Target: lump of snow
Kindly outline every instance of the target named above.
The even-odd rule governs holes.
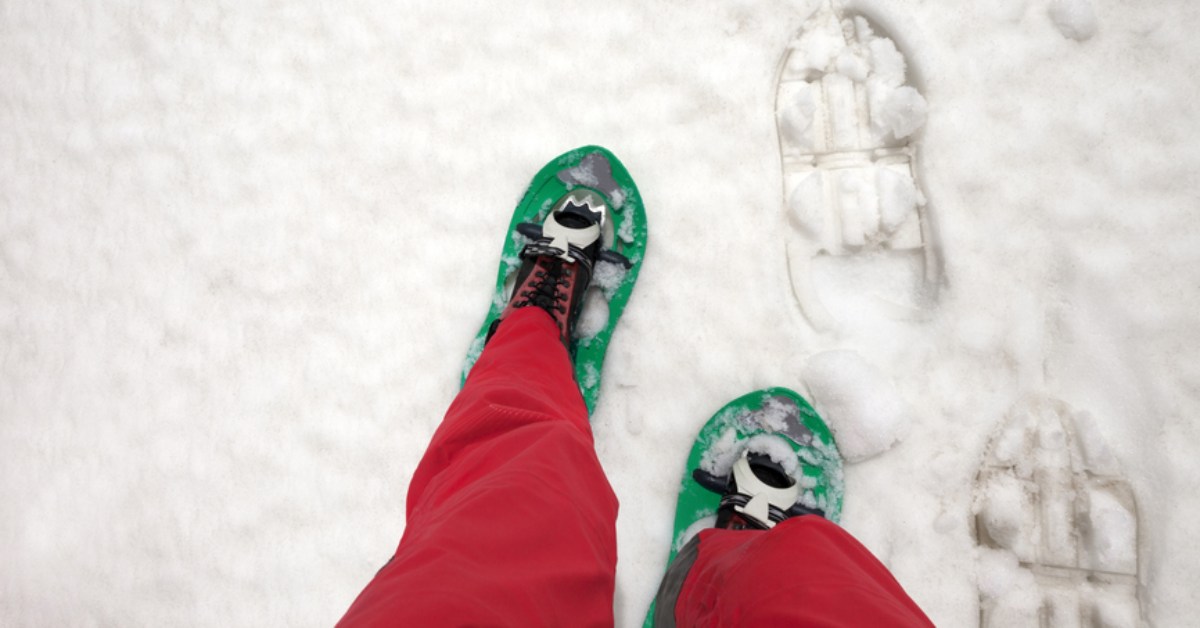
[[[596,263],[591,280],[591,285],[595,286],[601,290],[606,300],[611,300],[614,294],[623,282],[627,274],[627,270],[623,266],[619,264],[601,260]]]
[[[1085,467],[1090,471],[1097,474],[1116,475],[1118,471],[1118,464],[1114,454],[1108,445],[1090,413],[1080,412],[1074,415],[1074,422],[1077,439],[1081,447]]]
[[[1120,627],[1141,625],[1139,609],[1135,599],[1123,599],[1119,596],[1108,597],[1098,596],[1094,598],[1093,614],[1094,614],[1093,625],[1105,627]]]
[[[822,80],[826,103],[830,111],[847,112],[856,111],[857,103],[857,93],[853,80],[839,74],[827,74]],[[837,150],[852,150],[857,148],[858,136],[858,117],[854,115],[834,115],[828,116],[830,139]]]
[[[877,38],[871,40],[867,45],[870,53],[871,73],[873,78],[890,87],[899,87],[904,83],[906,71],[906,63],[904,57],[898,50],[892,40],[885,38]]]
[[[1029,555],[1028,539],[1023,537],[1023,523],[1027,515],[1027,497],[1023,484],[1015,476],[1007,474],[998,474],[988,478],[981,495],[982,502],[979,506],[979,521],[987,535],[987,540],[996,547],[1009,550],[1020,556]]]
[[[585,159],[577,165],[568,170],[569,179],[576,185],[582,185],[595,188],[599,186],[600,181],[595,171],[595,167],[596,161]]]
[[[716,476],[727,476],[737,456],[741,452],[737,438],[737,430],[731,427],[725,430],[717,440],[709,445],[705,450],[700,463],[701,469]]]
[[[761,428],[774,432],[780,432],[785,431],[788,417],[795,412],[794,404],[786,403],[775,397],[769,397],[760,409],[748,415],[753,418],[753,423]]]
[[[850,50],[846,48],[838,57],[836,61],[836,66],[838,73],[856,82],[863,82],[867,77],[869,70],[867,61]]]
[[[805,22],[802,28],[803,31],[795,46],[795,53],[789,56],[788,69],[791,73],[801,75],[825,73],[829,68],[830,62],[835,59],[846,46],[846,42],[841,22],[833,12],[817,12]]]
[[[584,307],[579,317],[574,333],[575,338],[580,340],[591,339],[608,325],[609,309],[608,303],[599,290],[589,288],[585,296]]]
[[[824,210],[825,206],[823,178],[821,170],[814,170],[796,184],[789,196],[788,202],[790,222],[808,236],[818,240],[824,231]]]
[[[983,598],[990,601],[988,608],[989,625],[1002,626],[1021,626],[1038,625],[1039,612],[1042,600],[1034,576],[1028,570],[1022,569],[1014,556],[1002,550],[985,550],[980,556],[978,579],[978,586]]]
[[[777,464],[791,477],[797,477],[799,473],[799,460],[795,452],[781,437],[771,434],[759,434],[747,440],[743,449],[755,453],[766,455]]]
[[[1137,526],[1136,517],[1113,494],[1101,489],[1087,491],[1087,511],[1084,518],[1085,530],[1085,543],[1089,560],[1093,568],[1111,572],[1133,574],[1137,574]]]
[[[909,136],[925,125],[928,107],[926,100],[917,90],[909,86],[902,86],[892,90],[874,90],[872,101],[871,122],[877,130],[891,133],[894,138],[901,139]]]
[[[620,226],[617,230],[616,237],[626,244],[632,244],[635,238],[634,221],[627,216],[622,222]]]
[[[981,593],[985,599],[992,599],[1000,597],[1012,589],[1018,580],[1019,564],[1015,556],[1009,552],[998,550],[983,550],[979,557],[978,585]]]
[[[810,358],[804,370],[804,376],[813,397],[814,404],[833,432],[840,452],[847,462],[860,461],[886,451],[906,435],[910,427],[911,418],[907,404],[900,398],[893,385],[880,371],[866,362],[856,352],[840,350],[820,353]]]
[[[1083,41],[1092,37],[1097,32],[1097,22],[1095,13],[1090,0],[1055,0],[1048,6],[1048,14],[1061,34],[1065,37],[1079,41]]]
[[[818,88],[811,83],[802,82],[796,88],[788,103],[780,114],[783,132],[789,140],[801,149],[811,149],[813,145],[813,133],[812,129],[817,105]]]
[[[462,377],[466,378],[472,368],[477,361],[482,352],[485,342],[485,336],[482,335],[474,339],[467,352],[467,356],[462,368]]]
[[[673,544],[673,551],[679,551],[697,534],[703,530],[712,528],[716,526],[716,515],[709,515],[696,520],[677,537]]]
[[[580,383],[583,388],[593,388],[600,382],[600,375],[594,364],[590,363],[584,364],[582,377]]]
[[[611,192],[610,199],[613,209],[620,211],[623,207],[625,199],[629,194],[627,190],[623,188]]]
[[[877,175],[877,182],[880,220],[883,231],[890,234],[905,222],[914,211],[917,205],[917,191],[911,174],[907,172],[901,172],[885,167],[879,167]]]
[[[880,223],[878,211],[879,207],[875,186],[869,177],[870,171],[863,169],[845,169],[838,172],[837,203],[841,216],[842,226],[842,240],[846,247],[855,248],[865,245],[868,239],[878,232]]]

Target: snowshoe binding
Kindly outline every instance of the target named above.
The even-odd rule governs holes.
[[[550,162],[536,174],[513,212],[500,261],[500,265],[489,311],[463,362],[462,379],[464,383],[485,345],[505,317],[519,307],[536,306],[548,311],[559,326],[560,336],[573,361],[575,377],[590,413],[594,409],[600,388],[603,363],[609,341],[633,289],[645,253],[647,226],[641,198],[633,179],[613,154],[599,146],[587,146],[565,153]]]
[[[731,529],[770,529],[787,518],[808,514],[819,515],[837,524],[840,519],[844,490],[842,459],[827,425],[806,400],[792,390],[779,387],[751,392],[728,403],[700,429],[687,460],[687,470],[678,495],[672,541],[667,560],[668,569],[685,545],[703,529],[715,527]],[[643,625],[647,628],[655,626],[655,606],[653,602]]]
[[[728,529],[769,529],[788,518],[807,514],[825,517],[825,510],[800,503],[801,487],[796,478],[789,474],[783,463],[772,458],[769,454],[756,452],[746,449],[742,453],[726,477],[718,477],[702,469],[693,470],[693,479],[706,489],[722,495],[714,527]]]
[[[517,273],[512,294],[506,307],[490,326],[487,336],[488,341],[504,319],[516,309],[531,306],[540,307],[552,316],[560,330],[560,339],[569,350],[579,316],[584,304],[584,295],[591,281],[596,263],[602,259],[628,269],[633,265],[624,255],[612,250],[601,250],[602,236],[607,217],[608,209],[603,199],[595,193],[582,188],[567,193],[553,208],[543,224],[520,223],[517,228],[519,233],[530,239],[521,252],[522,263]]]

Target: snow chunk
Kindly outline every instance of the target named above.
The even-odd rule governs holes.
[[[837,200],[842,220],[842,239],[845,247],[856,248],[865,245],[868,237],[877,234],[879,225],[878,202],[875,187],[868,178],[869,171],[862,169],[846,169],[838,172]]]
[[[708,446],[704,453],[700,462],[700,468],[711,474],[718,476],[727,476],[741,450],[737,436],[737,430],[731,426],[723,432],[719,438]]]
[[[758,411],[750,413],[759,428],[774,432],[782,432],[786,429],[788,416],[795,411],[794,406],[788,404],[776,397],[769,397]]]
[[[991,626],[1025,626],[1038,624],[1038,613],[1041,601],[1032,572],[1021,568],[1015,556],[1003,550],[985,550],[980,557],[980,568],[978,576],[978,586],[983,597],[992,601],[989,618]]]
[[[907,221],[910,215],[915,211],[917,204],[917,191],[912,176],[908,173],[904,173],[885,167],[879,167],[877,176],[880,222],[884,232],[890,234],[894,232]]]
[[[611,300],[615,292],[620,288],[628,272],[623,265],[602,260],[595,265],[591,281],[591,285],[596,287],[602,291],[603,295],[606,300]]]
[[[1009,552],[998,550],[986,550],[981,553],[978,585],[983,598],[992,599],[999,597],[1010,590],[1016,582],[1019,572],[1019,565],[1015,556]]]
[[[583,388],[588,389],[595,387],[599,383],[600,375],[597,369],[593,363],[588,362],[583,365],[583,371],[580,384]]]
[[[595,171],[596,160],[584,159],[577,165],[568,169],[567,172],[569,177],[575,184],[595,188],[599,187],[600,181],[599,177]]]
[[[811,149],[813,145],[813,123],[817,107],[817,99],[819,95],[819,88],[812,83],[802,82],[796,86],[788,104],[784,108],[781,117],[783,133],[801,149]]]
[[[577,323],[574,333],[575,338],[581,340],[593,338],[609,324],[609,309],[608,302],[603,296],[600,290],[589,288],[585,296],[584,306]]]
[[[1085,467],[1090,471],[1097,474],[1116,475],[1118,471],[1118,464],[1114,454],[1101,433],[1090,413],[1080,412],[1074,416],[1076,435],[1082,451]]]
[[[799,461],[795,451],[781,437],[771,434],[760,434],[745,440],[745,445],[742,449],[767,456],[781,467],[788,476],[795,478],[799,475]]]
[[[501,291],[493,294],[493,307],[498,310],[502,310],[511,296],[514,286],[517,273],[521,264],[521,259],[517,256],[512,256],[508,257],[502,257],[501,262],[504,267],[504,272],[506,277],[504,289]]]
[[[1097,32],[1097,21],[1095,12],[1090,0],[1054,0],[1048,7],[1049,16],[1061,34],[1065,37],[1079,41],[1083,41],[1092,37]]]
[[[1031,553],[1023,534],[1023,522],[1026,516],[1027,497],[1024,485],[1020,480],[1010,474],[998,474],[989,478],[983,492],[979,515],[979,520],[987,534],[988,539],[999,547],[1012,551],[1019,556]]]
[[[793,54],[789,62],[789,69],[792,73],[801,74],[814,71],[820,73],[827,71],[829,65],[846,47],[846,43],[839,20],[831,13],[819,13],[804,24],[804,31],[796,45],[798,54]]]
[[[892,40],[885,38],[874,38],[868,44],[872,73],[872,77],[882,85],[890,87],[900,87],[904,83],[906,72],[906,63],[903,56],[899,51]]]
[[[629,191],[624,188],[621,188],[614,191],[610,196],[609,200],[614,210],[622,210],[626,198],[630,195]]]
[[[1104,490],[1089,490],[1087,494],[1088,509],[1083,521],[1088,559],[1094,569],[1120,573],[1137,573],[1137,523],[1134,514],[1112,494]]]
[[[880,131],[889,132],[897,139],[908,137],[924,126],[927,117],[928,105],[923,96],[911,86],[902,86],[885,92],[878,90],[873,92],[871,118],[872,126]]]
[[[626,216],[617,230],[616,237],[626,244],[632,244],[635,238],[634,221],[630,218]]]
[[[1135,600],[1112,598],[1097,596],[1094,600],[1094,625],[1105,628],[1112,627],[1129,627],[1141,625],[1139,608]]]
[[[881,372],[866,362],[856,352],[839,350],[821,353],[810,358],[804,370],[804,375],[818,410],[833,431],[839,450],[848,462],[864,460],[889,449],[906,435],[910,427],[911,417],[906,403],[900,398],[893,385]]]
[[[818,483],[817,479],[803,475],[798,454],[784,437],[770,433],[761,433],[743,440],[738,440],[738,430],[730,426],[706,449],[699,464],[701,469],[716,476],[727,476],[731,473],[734,463],[747,451],[765,455],[780,466],[785,473],[796,480],[805,491],[798,497],[798,501],[809,507],[826,509],[826,503],[816,498],[812,490]],[[741,411],[734,420],[745,423],[749,415],[753,415],[756,424],[761,417],[762,411],[752,413]],[[786,406],[778,403],[779,411],[786,412]],[[775,408],[763,407],[768,413],[775,412]],[[775,422],[775,418],[766,418],[765,423]],[[782,418],[777,420],[782,423]]]
[[[701,518],[694,522],[678,536],[673,545],[673,550],[677,552],[681,550],[696,534],[703,530],[712,528],[716,526],[716,515],[710,515]]]
[[[836,61],[836,66],[838,73],[856,82],[862,82],[866,80],[869,72],[869,65],[867,60],[856,54],[849,49],[845,49],[838,57]]]
[[[856,89],[853,80],[839,74],[828,74],[821,79],[827,104],[831,111],[846,112],[855,112],[858,106]],[[856,148],[858,139],[858,115],[833,115],[828,117],[830,136],[835,148],[849,150]]]
[[[788,200],[790,222],[808,236],[814,239],[819,239],[824,231],[825,200],[822,170],[814,170],[793,187]]]
[[[474,339],[467,352],[467,356],[462,369],[462,377],[465,378],[469,373],[480,356],[485,345],[486,335],[481,335]]]

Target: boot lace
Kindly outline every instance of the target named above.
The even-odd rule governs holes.
[[[551,258],[543,258],[533,272],[533,281],[529,283],[529,287],[518,294],[518,298],[513,303],[514,307],[523,307],[529,305],[534,305],[552,313],[556,311],[565,314],[567,310],[565,303],[570,299],[565,289],[569,284],[570,269],[564,261]]]

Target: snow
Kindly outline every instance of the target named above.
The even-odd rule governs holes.
[[[608,301],[604,292],[598,288],[589,287],[584,297],[584,308],[577,321],[573,335],[578,339],[589,339],[595,337],[608,324],[609,312]]]
[[[812,136],[817,93],[818,89],[811,83],[804,82],[799,84],[792,95],[790,105],[786,107],[783,115],[784,125],[782,132],[788,134],[790,140],[801,146],[811,149],[813,141]]]
[[[1092,414],[1096,442],[1103,442],[1136,493],[1145,621],[1154,626],[1190,625],[1199,611],[1200,566],[1191,547],[1200,530],[1199,394],[1200,228],[1197,218],[1200,119],[1193,114],[1200,8],[1193,3],[857,1],[888,36],[869,47],[867,79],[834,30],[801,43],[851,84],[896,86],[897,67],[924,98],[924,124],[912,133],[947,278],[930,307],[898,317],[873,296],[839,312],[837,328],[817,332],[794,304],[781,234],[786,229],[772,94],[782,51],[817,3],[804,0],[495,4],[361,0],[335,4],[204,2],[47,3],[13,0],[0,11],[0,499],[0,625],[331,625],[389,556],[404,529],[404,498],[413,469],[456,391],[461,361],[486,311],[509,211],[538,167],[566,149],[597,142],[614,150],[639,182],[651,233],[640,279],[610,346],[593,425],[598,452],[620,499],[617,626],[638,626],[664,567],[676,493],[690,442],[705,420],[731,398],[772,384],[802,389],[808,359],[830,350],[853,350],[882,374],[912,411],[908,437],[846,468],[845,527],[880,557],[938,626],[977,626],[980,588],[1002,590],[1037,617],[1023,572],[991,562],[973,540],[972,486],[993,426],[1026,393],[1044,391]],[[919,120],[917,100],[901,96],[879,132],[903,132]],[[1119,548],[1129,520],[1094,510],[1105,547]],[[908,290],[901,282],[869,284],[853,273],[839,285],[850,294]],[[1100,612],[1119,619],[1130,610],[1117,604]]]
[[[606,300],[610,300],[623,283],[627,275],[627,270],[622,265],[605,261],[599,261],[594,267],[591,285],[596,287],[602,291]]]
[[[1025,488],[1017,478],[1012,476],[1000,476],[985,484],[983,496],[985,504],[981,511],[981,522],[990,538],[996,541],[1001,547],[1012,548],[1015,555],[1020,556],[1028,552],[1018,545],[1024,540],[1020,537],[1022,512],[1025,508],[1026,500]]]
[[[824,192],[822,179],[824,175],[821,171],[814,171],[808,174],[793,187],[789,197],[788,205],[791,211],[789,215],[792,221],[792,225],[800,229],[808,236],[814,238],[819,237],[825,230],[823,206],[824,198]]]
[[[746,440],[742,448],[743,451],[747,450],[752,452],[766,455],[775,462],[791,477],[797,477],[799,473],[799,461],[795,453],[783,439],[775,436],[759,434]]]
[[[1111,495],[1103,491],[1090,491],[1087,496],[1089,503],[1088,517],[1086,523],[1089,543],[1088,552],[1088,562],[1096,569],[1112,572],[1127,572],[1136,568],[1137,558],[1132,550],[1137,547],[1136,529],[1137,523],[1128,510]]]
[[[1052,0],[1049,5],[1048,12],[1055,25],[1064,37],[1080,41],[1086,40],[1094,36],[1097,30],[1097,19],[1094,9],[1090,0]]]
[[[700,468],[715,476],[724,476],[728,474],[737,458],[744,449],[743,445],[737,438],[737,430],[732,427],[724,430],[721,434],[705,451],[700,462]]]
[[[872,98],[877,104],[872,114],[872,125],[880,131],[889,133],[897,139],[908,137],[920,129],[925,123],[927,112],[927,102],[913,87],[903,86],[896,89],[885,92],[886,96],[878,96],[872,92]]]
[[[907,405],[884,374],[853,351],[835,350],[811,356],[804,371],[804,378],[811,393],[813,405],[832,430],[839,450],[847,462],[860,461],[885,452],[906,436],[912,423]]]
[[[918,201],[918,195],[912,178],[905,173],[898,173],[887,167],[876,167],[880,223],[881,230],[889,234],[894,232],[909,219],[916,209]]]

